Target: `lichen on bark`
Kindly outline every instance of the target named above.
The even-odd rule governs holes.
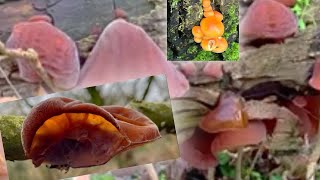
[[[5,154],[7,160],[21,160],[25,159],[21,141],[21,134],[22,124],[24,120],[24,117],[22,116],[4,115],[0,116],[0,129],[2,137]]]

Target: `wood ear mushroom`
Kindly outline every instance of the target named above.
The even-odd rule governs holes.
[[[72,99],[61,97],[54,97],[46,100],[34,107],[26,118],[23,125],[22,132],[22,141],[24,150],[26,157],[32,159],[33,164],[37,167],[44,163],[50,164],[55,167],[71,167],[75,168],[95,166],[104,164],[117,154],[131,148],[160,138],[160,134],[157,126],[148,118],[142,114],[134,110],[118,106],[108,106],[100,107],[93,104],[85,103]]]

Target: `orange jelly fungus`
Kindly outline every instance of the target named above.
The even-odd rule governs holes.
[[[105,132],[116,132],[117,128],[114,125],[107,121],[101,116],[89,113],[65,113],[52,117],[45,121],[45,123],[37,130],[32,142],[31,149],[31,154],[41,151],[46,145],[51,144],[57,143],[64,138],[69,139],[80,138],[82,137],[74,137],[75,133],[68,133],[71,131],[83,131],[84,127],[90,129],[94,130],[96,134],[100,134],[101,137]],[[88,138],[84,135],[83,135],[83,139]],[[46,141],[48,143],[42,143]]]
[[[192,33],[194,37],[194,41],[197,43],[201,43],[201,47],[206,51],[211,51],[215,53],[220,53],[224,52],[227,48],[228,44],[225,38],[221,37],[224,33],[224,26],[222,22],[223,18],[223,16],[220,12],[213,10],[210,0],[203,0],[202,3],[204,15],[204,17],[201,21],[199,26],[194,26],[192,29]]]
[[[228,44],[225,38],[221,37],[217,37],[219,38],[215,38],[216,44],[216,46],[212,51],[216,53],[221,53],[225,51],[228,47]]]
[[[202,6],[205,8],[206,7],[211,7],[211,3],[210,0],[203,0],[202,2]]]
[[[202,41],[202,39],[200,38],[194,37],[194,41],[197,43],[201,43]]]
[[[208,7],[203,7],[203,11],[206,12],[213,11],[212,7],[210,6]]]
[[[206,11],[208,12],[204,12],[204,16],[207,17],[213,17],[214,16],[214,12],[212,11]]]
[[[216,47],[216,41],[213,39],[205,40],[205,39],[201,41],[201,46],[203,49],[203,50],[207,51],[211,51],[215,49]]]
[[[218,20],[214,17],[206,17],[208,18],[203,18],[200,23],[201,30],[205,36],[214,37],[221,37],[223,35],[224,31],[224,26],[222,22]]]
[[[62,97],[55,97],[46,100],[33,107],[23,123],[22,132],[22,145],[27,158],[32,159],[33,164],[37,167],[45,163],[57,168],[71,168],[87,167],[105,164],[114,156],[121,152],[157,139],[161,137],[158,127],[148,118],[135,110],[119,106],[100,106],[71,99]]]
[[[223,16],[220,12],[216,11],[212,11],[214,12],[214,16],[218,21],[222,21],[223,20]]]
[[[203,34],[201,30],[200,26],[194,26],[192,29],[192,33],[194,37],[201,38],[203,37]]]

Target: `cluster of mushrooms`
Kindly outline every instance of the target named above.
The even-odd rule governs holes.
[[[192,29],[192,33],[194,37],[194,41],[197,43],[201,43],[201,47],[206,51],[211,51],[215,53],[221,53],[225,51],[228,47],[228,44],[225,38],[222,37],[224,33],[224,26],[222,22],[223,18],[223,15],[219,12],[213,9],[211,5],[211,1],[209,0],[203,0],[202,3],[204,13],[204,17],[201,21],[199,26],[194,26]]]
[[[44,163],[48,164],[56,168],[74,168],[95,166],[103,164],[109,161],[112,157],[121,152],[157,139],[161,137],[157,126],[147,117],[141,113],[132,109],[119,106],[99,106],[88,103],[83,103],[79,101],[63,97],[55,97],[43,101],[33,108],[24,121],[22,129],[22,143],[26,157],[32,159],[33,164],[37,167]]]
[[[259,92],[257,88],[261,86],[260,90],[265,92],[269,90],[259,83],[258,85],[247,91],[239,92],[227,90],[219,92],[217,99],[214,104],[210,104],[210,108],[206,107],[197,102],[208,102],[212,98],[199,99],[195,102],[201,110],[207,112],[200,118],[194,118],[197,123],[195,126],[191,126],[189,120],[185,120],[185,115],[181,115],[181,121],[187,121],[185,125],[181,123],[176,125],[183,127],[178,134],[180,146],[181,158],[188,162],[191,166],[204,170],[214,167],[218,165],[217,154],[224,150],[234,151],[238,148],[252,145],[256,145],[263,142],[270,142],[270,137],[278,138],[281,131],[281,124],[290,121],[295,121],[297,130],[296,138],[302,138],[307,137],[311,142],[316,136],[318,131],[319,125],[318,117],[320,116],[320,94],[308,95],[297,95],[287,100],[280,95],[274,94],[279,98],[276,100],[272,100],[271,96],[267,95],[251,96],[253,94]],[[218,80],[223,78],[222,63],[216,62],[210,62],[201,70],[201,74],[209,76]],[[308,83],[311,88],[320,91],[320,59],[318,59],[313,68],[313,73]],[[190,62],[183,64],[180,68],[188,77],[193,77],[195,73],[198,73],[194,64]],[[193,105],[189,104],[192,93],[186,93],[186,98],[182,102],[188,110],[192,109]],[[287,123],[282,130],[285,133],[291,134]],[[277,90],[279,84],[275,84],[272,88],[273,92]],[[265,144],[262,148],[268,149],[270,144]],[[203,94],[207,91],[197,90]],[[215,93],[210,92],[211,96]]]
[[[268,136],[272,136],[277,129],[277,121],[282,118],[275,115],[282,110],[292,118],[296,118],[299,125],[298,136],[302,138],[306,136],[311,140],[316,136],[319,126],[318,118],[320,114],[319,110],[320,104],[320,95],[297,95],[290,100],[282,100],[277,103],[272,104],[273,108],[280,110],[273,114],[265,108],[263,113],[264,117],[254,116],[258,113],[254,107],[255,103],[264,103],[262,100],[252,101],[245,99],[240,93],[228,91],[220,92],[218,100],[212,109],[209,110],[199,121],[196,127],[184,130],[188,132],[192,129],[192,134],[185,137],[181,135],[184,140],[180,146],[181,157],[194,167],[201,169],[207,169],[218,165],[217,157],[218,153],[224,150],[235,150],[239,147],[258,144],[266,141]],[[298,32],[297,19],[290,9],[295,3],[295,0],[256,0],[247,2],[244,13],[240,20],[240,42],[242,47],[252,46],[257,47],[270,43],[282,43],[286,38],[291,37]],[[218,79],[222,78],[223,72],[221,63],[208,63],[203,69],[203,73]],[[316,90],[320,91],[320,59],[318,59],[314,65],[311,77],[308,82],[310,87]],[[196,72],[195,66],[190,63],[187,63],[182,66],[183,73],[190,76]],[[196,27],[192,30],[195,37],[195,41],[202,42],[200,37],[202,27]],[[209,74],[207,69],[211,69]]]
[[[35,15],[26,21],[15,24],[5,46],[9,49],[20,49],[24,50],[31,49],[37,51],[39,62],[51,80],[54,91],[69,90],[75,88],[83,88],[103,84],[110,82],[121,81],[153,75],[165,74],[168,78],[169,90],[171,96],[177,96],[182,94],[184,88],[188,87],[188,83],[182,74],[177,71],[172,63],[167,61],[166,57],[161,50],[141,27],[132,24],[123,19],[123,13],[117,11],[116,15],[121,17],[114,20],[103,30],[84,64],[80,68],[80,62],[79,51],[75,43],[70,36],[53,25],[50,17],[42,15]],[[28,59],[22,58],[16,58],[21,79],[31,83],[42,83],[42,78],[35,69]],[[101,72],[98,77],[95,72]],[[126,48],[125,54],[121,51]]]

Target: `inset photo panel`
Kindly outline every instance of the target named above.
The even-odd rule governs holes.
[[[104,172],[115,169],[178,158],[179,154],[176,135],[166,79],[164,75],[159,75],[121,82],[62,92],[13,101],[0,104],[0,128],[3,144],[5,157],[1,156],[0,163],[2,176],[8,175],[10,180],[59,179],[94,173]]]
[[[237,61],[239,58],[239,1],[235,0],[190,0],[186,1],[182,0],[168,0],[167,19],[168,23],[167,30],[168,39],[167,37],[167,55],[169,60],[174,61]]]

